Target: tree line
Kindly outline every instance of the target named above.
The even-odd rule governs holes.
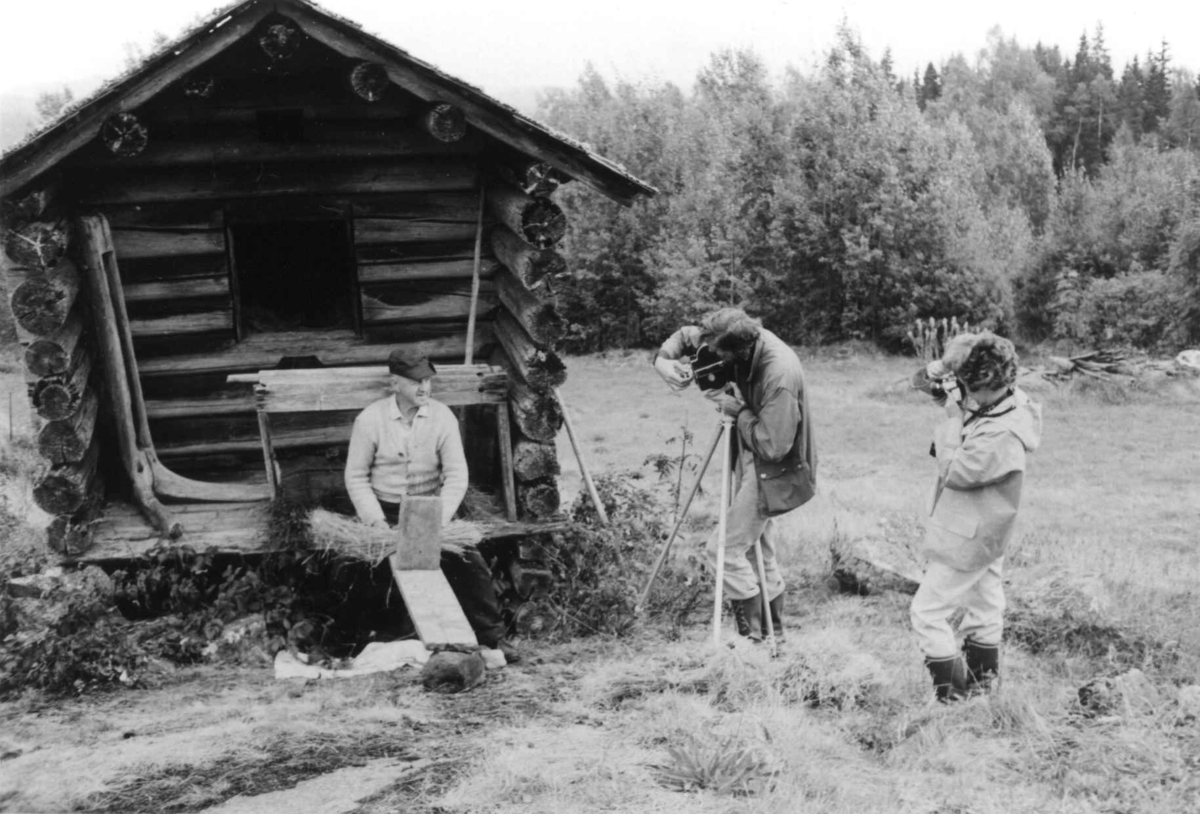
[[[671,83],[608,82],[589,65],[573,89],[549,91],[539,99],[539,118],[579,138],[661,190],[658,196],[625,209],[573,184],[556,193],[573,225],[564,248],[574,273],[558,284],[559,303],[571,327],[568,346],[579,352],[650,344],[704,311],[723,305],[743,306],[792,343],[816,344],[862,338],[899,351],[913,319],[956,316],[1029,341],[1060,340],[1165,351],[1200,341],[1200,83],[1187,69],[1172,67],[1166,43],[1143,62],[1135,58],[1116,80],[1100,29],[1082,38],[1074,58],[1064,58],[1055,47],[1026,48],[995,30],[973,65],[960,55],[909,79],[894,76],[889,54],[874,60],[852,30],[843,26],[820,67],[807,74],[791,67],[774,83],[758,55],[742,49],[713,53],[688,95]]]

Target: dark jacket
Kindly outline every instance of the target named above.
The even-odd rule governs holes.
[[[805,386],[802,366],[795,352],[772,332],[762,328],[750,362],[736,366],[738,388],[747,406],[737,417],[737,428],[742,444],[754,454],[756,474],[762,487],[764,480],[783,478],[778,484],[787,493],[802,493],[806,478],[815,482],[817,457],[811,426],[811,415],[802,415]],[[658,354],[672,360],[694,352],[699,344],[700,328],[685,325],[664,343]],[[807,473],[794,465],[799,459],[805,430],[807,435]],[[788,484],[796,488],[787,490]]]

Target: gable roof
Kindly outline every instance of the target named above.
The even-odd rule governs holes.
[[[461,81],[306,0],[240,0],[166,45],[130,72],[100,89],[93,97],[67,111],[61,118],[0,157],[0,197],[11,194],[95,138],[104,122],[115,113],[132,112],[173,83],[251,33],[265,17],[277,13],[288,17],[310,38],[349,58],[377,63],[384,68],[390,81],[421,99],[459,106],[473,127],[524,154],[536,158],[585,183],[612,199],[627,205],[638,195],[654,196],[656,189],[569,137],[527,117],[475,87]]]

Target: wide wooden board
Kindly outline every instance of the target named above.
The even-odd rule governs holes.
[[[451,645],[462,645],[478,647],[478,640],[454,594],[448,582],[440,570],[422,570],[408,571],[399,569],[396,554],[390,558],[394,577],[421,642],[428,647]]]
[[[442,502],[439,496],[409,496],[401,502],[397,524],[398,540],[394,563],[397,568],[407,571],[422,570],[440,570],[441,550]]]

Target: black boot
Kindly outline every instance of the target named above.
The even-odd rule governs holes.
[[[932,677],[938,702],[946,703],[963,699],[967,697],[967,670],[962,655],[957,655],[936,659],[925,657],[925,664]]]
[[[763,638],[761,632],[763,628],[762,595],[757,595],[747,599],[732,600],[735,618],[737,620],[739,611],[746,624],[746,635],[752,642],[761,642]],[[739,634],[741,634],[741,629],[739,624]]]
[[[746,619],[742,605],[737,601],[732,601],[732,608],[736,631],[739,636],[747,637],[750,633],[750,629],[749,624]]]
[[[999,683],[999,663],[1000,645],[983,645],[968,639],[963,644],[963,653],[968,674],[967,681],[967,689],[986,692],[997,687]]]
[[[779,645],[785,642],[785,637],[782,617],[784,600],[784,595],[781,593],[769,602],[770,615],[770,619],[776,641]],[[765,618],[762,627],[762,632],[764,637],[768,634]]]

